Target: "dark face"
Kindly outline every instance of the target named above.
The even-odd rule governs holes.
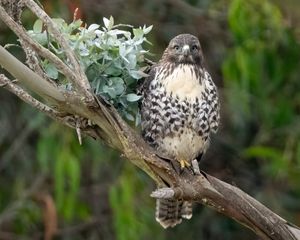
[[[203,56],[201,46],[199,41],[198,38],[190,34],[180,34],[171,40],[168,46],[163,55],[163,59],[176,63],[181,64],[194,64],[201,65],[203,60]]]

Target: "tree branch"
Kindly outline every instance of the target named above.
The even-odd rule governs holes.
[[[233,186],[202,172],[198,176],[187,170],[180,175],[175,171],[169,162],[158,157],[156,153],[147,145],[139,135],[130,128],[113,107],[105,102],[100,98],[94,97],[89,91],[83,71],[76,59],[75,55],[66,45],[65,41],[47,15],[31,0],[24,0],[25,4],[38,16],[43,20],[47,28],[52,31],[68,54],[72,67],[67,67],[73,70],[79,68],[71,81],[77,84],[76,92],[68,92],[59,90],[44,79],[36,74],[10,54],[4,48],[0,47],[0,63],[4,68],[21,82],[25,82],[29,89],[47,99],[53,100],[59,112],[38,102],[22,89],[22,91],[13,83],[2,76],[1,80],[6,88],[34,107],[43,111],[51,117],[58,120],[61,115],[72,116],[73,121],[68,122],[70,126],[79,128],[80,132],[102,141],[123,153],[127,159],[147,173],[162,189],[153,193],[152,197],[167,198],[173,198],[196,201],[210,207],[249,228],[263,239],[288,240],[286,239],[300,240],[300,231],[298,227],[292,225],[247,194]],[[54,57],[36,43],[26,38],[29,36],[18,34],[21,38],[29,44],[33,51],[52,61],[56,61]],[[19,25],[13,24],[7,24],[14,32],[19,33]],[[0,17],[5,19],[4,9],[0,7]],[[87,97],[90,101],[81,101]],[[87,119],[91,124],[85,124]]]
[[[32,0],[24,0],[25,5],[44,22],[47,27],[49,31],[58,42],[64,49],[67,56],[70,62],[71,68],[78,77],[77,76],[77,81],[74,81],[78,91],[82,93],[85,97],[88,102],[92,102],[93,101],[93,97],[90,91],[91,89],[89,82],[85,74],[71,48],[63,35],[60,31],[57,26],[47,14]]]
[[[0,45],[0,65],[4,68],[17,79],[22,81],[28,88],[40,95],[47,98],[49,100],[54,100],[62,103],[65,99],[62,93],[56,88],[47,81],[35,73],[27,67],[12,55],[4,48]]]
[[[29,35],[24,29],[22,26],[21,26],[10,17],[3,7],[0,6],[0,17],[3,22],[26,44],[28,48],[32,48],[32,50],[36,52],[39,55],[52,62],[57,68],[60,71],[73,83],[75,84],[74,82],[75,76],[74,72],[61,60],[55,55],[50,51],[33,40]]]
[[[18,80],[10,81],[5,75],[1,74],[0,75],[0,87],[3,87],[9,91],[16,95],[22,100],[33,107],[44,113],[50,117],[56,120],[60,120],[55,118],[59,115],[59,113],[50,107],[42,103],[36,99],[34,98],[26,92],[20,87],[18,85],[14,84]]]

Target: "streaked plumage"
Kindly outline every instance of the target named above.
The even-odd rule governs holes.
[[[141,110],[142,118],[142,129],[144,139],[163,156],[176,161],[180,162],[181,167],[189,167],[192,160],[203,154],[207,149],[209,142],[209,137],[211,132],[215,133],[218,129],[219,117],[219,108],[217,92],[216,88],[209,74],[203,66],[203,57],[201,47],[199,41],[195,36],[188,34],[181,34],[171,40],[161,59],[157,64],[153,66],[150,72],[150,76],[146,79],[142,89],[143,98]],[[157,200],[156,219],[163,227],[172,227],[181,222],[182,218],[191,218],[192,214],[191,202],[172,200]]]

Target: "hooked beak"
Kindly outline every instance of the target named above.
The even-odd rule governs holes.
[[[184,45],[182,49],[183,54],[186,58],[190,53],[190,47],[188,45]]]

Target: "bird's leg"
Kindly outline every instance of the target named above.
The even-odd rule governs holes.
[[[187,168],[191,166],[191,164],[186,160],[180,160],[179,163],[180,161],[181,170],[185,168],[186,166]]]
[[[191,164],[189,161],[181,159],[180,161],[179,159],[176,161],[171,161],[171,163],[173,167],[178,174],[182,174],[183,173],[185,169],[187,169],[191,171],[193,171]]]
[[[177,161],[180,163],[180,173],[183,172],[184,168],[186,168],[192,171],[196,175],[201,175],[199,167],[199,164],[197,159],[193,159],[191,163],[189,161],[185,160],[181,160]]]
[[[199,167],[199,163],[198,163],[197,159],[193,159],[195,160],[192,160],[192,165],[193,171],[195,175],[201,175]]]

